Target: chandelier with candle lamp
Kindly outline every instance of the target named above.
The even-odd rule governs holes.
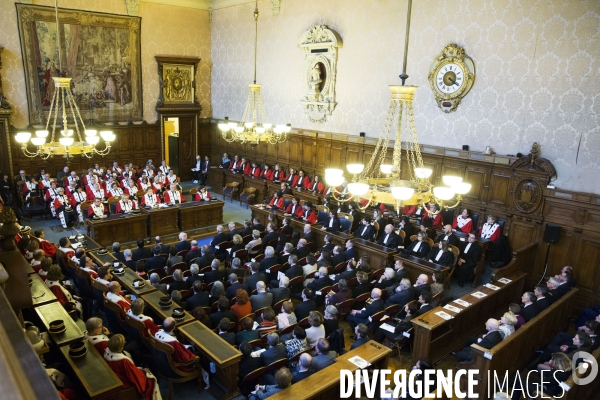
[[[115,134],[109,130],[98,131],[93,129],[87,129],[75,101],[71,88],[72,77],[52,77],[55,90],[51,101],[48,118],[44,129],[36,130],[33,137],[29,131],[20,131],[15,134],[15,140],[19,143],[24,154],[28,157],[39,157],[43,160],[53,156],[62,156],[66,158],[68,164],[70,158],[75,155],[80,155],[91,159],[95,154],[104,156],[110,152],[111,142],[115,140]],[[61,39],[58,13],[57,0],[55,0],[55,10],[57,33],[57,43],[59,63],[59,70],[62,75]],[[101,149],[96,146],[100,141],[101,137],[106,145]],[[29,143],[36,147],[32,152],[29,147]],[[84,133],[85,139],[81,138]]]
[[[436,214],[443,208],[453,208],[459,205],[462,200],[462,196],[470,191],[472,185],[467,183],[459,176],[446,175],[442,177],[444,185],[439,186],[431,184],[432,169],[424,167],[415,124],[413,101],[417,86],[404,86],[405,81],[408,77],[406,70],[412,0],[408,0],[408,6],[403,71],[401,75],[402,85],[390,85],[391,97],[385,122],[373,153],[367,165],[356,163],[346,165],[346,169],[352,176],[351,182],[346,185],[352,196],[342,196],[335,188],[332,192],[334,199],[342,202],[361,198],[367,200],[363,204],[363,209],[374,203],[393,204],[399,214],[403,205],[420,205],[427,208],[427,204],[436,204],[439,209],[430,213]],[[325,178],[328,185],[336,187],[345,182],[344,171],[336,168],[325,169]],[[387,162],[389,145],[393,139],[391,163]],[[401,158],[404,149],[405,161]],[[409,167],[402,171],[403,166]]]
[[[267,116],[264,105],[261,93],[262,85],[256,83],[257,38],[258,21],[259,13],[256,1],[255,8],[253,13],[255,24],[254,63],[254,79],[253,84],[249,84],[249,93],[242,118],[239,123],[229,121],[229,117],[225,117],[225,121],[218,124],[220,130],[223,138],[227,142],[253,143],[257,144],[264,142],[271,144],[275,144],[283,142],[287,139],[287,135],[291,129],[291,124],[281,125],[274,125],[268,122]]]

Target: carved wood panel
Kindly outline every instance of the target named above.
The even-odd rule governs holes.
[[[501,172],[496,172],[491,175],[489,195],[489,203],[503,206],[507,205],[508,196],[510,192],[510,186],[511,176],[505,174]]]
[[[301,136],[294,135],[288,138],[289,154],[288,161],[289,159],[289,164],[297,169],[303,166],[303,142]]]
[[[345,144],[342,144],[338,142],[332,142],[331,146],[330,161],[330,167],[335,168],[340,168],[345,170],[346,160],[346,154],[345,150],[346,148]]]
[[[579,286],[594,292],[598,295],[600,284],[600,269],[596,267],[600,264],[600,238],[587,235],[576,235],[575,247],[573,251],[573,256],[572,260],[564,265],[571,265],[576,272],[576,278]],[[589,268],[594,265],[596,268]]]
[[[513,251],[520,248],[524,247],[536,241],[538,238],[540,228],[534,224],[530,222],[524,222],[513,219],[510,223],[509,238]]]
[[[316,151],[316,157],[315,166],[318,173],[322,173],[326,168],[329,168],[331,159],[331,141],[324,139],[318,139],[318,145]]]
[[[346,162],[347,164],[356,163],[363,163],[363,148],[362,144],[348,143],[347,147],[346,156]]]
[[[308,136],[304,136],[302,142],[302,166],[308,174],[313,175],[315,174],[315,163],[317,146],[317,142],[315,137]]]
[[[471,190],[466,194],[462,196],[466,199],[476,200],[480,201],[484,199],[484,190],[486,178],[486,172],[484,169],[474,168],[467,168],[465,175],[465,181],[471,183]]]

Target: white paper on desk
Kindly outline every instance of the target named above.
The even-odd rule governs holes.
[[[485,284],[485,286],[493,290],[495,290],[495,291],[500,289],[500,287],[493,285],[489,283],[487,284]]]
[[[329,275],[329,277],[331,280],[335,280],[336,275],[332,274],[333,275]]]
[[[454,301],[454,302],[462,306],[467,307],[471,305],[471,303],[469,303],[461,299],[457,299],[455,300]]]
[[[446,320],[449,320],[453,318],[453,317],[445,312],[441,311],[437,312],[435,314]]]
[[[500,282],[504,284],[507,284],[513,281],[507,278],[501,278],[497,280],[499,281],[497,282]]]
[[[380,328],[392,333],[396,332],[395,331],[395,327],[389,324],[385,323],[384,322],[381,326],[380,324]]]
[[[371,365],[372,364],[358,356],[355,356],[347,360],[349,361],[356,365],[359,368],[363,369]]]
[[[75,249],[80,248],[78,247],[82,246],[82,244],[78,242],[73,242],[75,243],[71,243],[71,247]]]
[[[267,350],[265,349],[260,349],[258,350],[257,350],[251,353],[251,357],[260,357],[260,354],[265,351]]]
[[[278,281],[279,280],[286,275],[282,272],[280,271],[279,270],[277,277]]]
[[[478,291],[478,292],[471,293],[471,295],[477,298],[482,298],[487,296],[487,295],[483,293]]]
[[[460,309],[460,308],[453,306],[449,304],[448,304],[443,307],[444,308],[453,312],[458,313],[463,310]]]

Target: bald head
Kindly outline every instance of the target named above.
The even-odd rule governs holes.
[[[500,323],[498,320],[491,318],[487,320],[486,325],[487,330],[491,332],[496,331],[499,329]]]
[[[380,289],[376,288],[374,289],[373,289],[371,293],[371,297],[375,300],[377,300],[381,298],[382,292]]]
[[[163,325],[164,331],[168,332],[172,332],[174,329],[176,325],[176,322],[174,318],[170,317],[169,317],[164,320]]]
[[[299,361],[299,365],[301,366],[303,370],[307,370],[310,368],[312,361],[312,357],[307,353],[303,353],[300,357]]]

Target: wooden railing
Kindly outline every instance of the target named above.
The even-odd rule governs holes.
[[[494,269],[491,276],[491,281],[495,283],[499,279],[508,275],[516,271],[530,273],[534,264],[536,252],[539,242],[534,242],[513,252],[513,256],[511,262],[505,266],[500,268]]]

